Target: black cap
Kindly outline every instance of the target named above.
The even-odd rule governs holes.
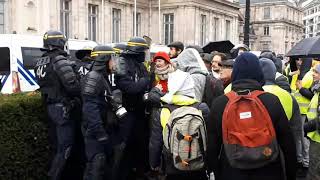
[[[227,59],[229,60],[225,60],[221,62],[221,66],[224,67],[233,68],[234,62],[235,62],[234,59]]]
[[[174,42],[173,42],[168,45],[168,47],[173,47],[177,49],[180,49],[182,52],[184,49],[184,44],[182,42],[178,41]]]

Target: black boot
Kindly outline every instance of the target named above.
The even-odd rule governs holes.
[[[97,154],[92,161],[92,162],[87,163],[87,164],[84,175],[84,180],[103,180],[104,178],[104,174],[106,166],[106,156],[103,154]]]

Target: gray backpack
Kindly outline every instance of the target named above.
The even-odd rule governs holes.
[[[175,109],[167,107],[167,111],[162,110],[161,121],[164,127],[163,130],[163,136],[165,151],[169,153],[169,158],[173,159],[169,161],[172,161],[175,168],[182,171],[193,171],[202,170],[205,166],[205,158],[207,142],[206,128],[204,118],[203,120],[202,112],[195,107],[187,106],[183,106]],[[170,114],[164,115],[164,114],[172,112]]]

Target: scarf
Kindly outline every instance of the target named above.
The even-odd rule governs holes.
[[[168,78],[168,73],[170,73],[174,71],[174,69],[172,65],[171,64],[167,64],[167,65],[161,68],[156,67],[155,69],[155,73],[159,78],[161,80],[167,80]]]

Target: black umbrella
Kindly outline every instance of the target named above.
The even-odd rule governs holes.
[[[229,40],[225,41],[220,41],[210,42],[204,46],[202,47],[204,48],[202,48],[205,53],[211,53],[213,51],[217,51],[223,53],[229,54],[231,49],[234,47],[234,43],[233,45]]]
[[[288,52],[286,56],[291,57],[319,57],[320,55],[320,36],[317,36],[313,37],[304,39],[299,42]]]

